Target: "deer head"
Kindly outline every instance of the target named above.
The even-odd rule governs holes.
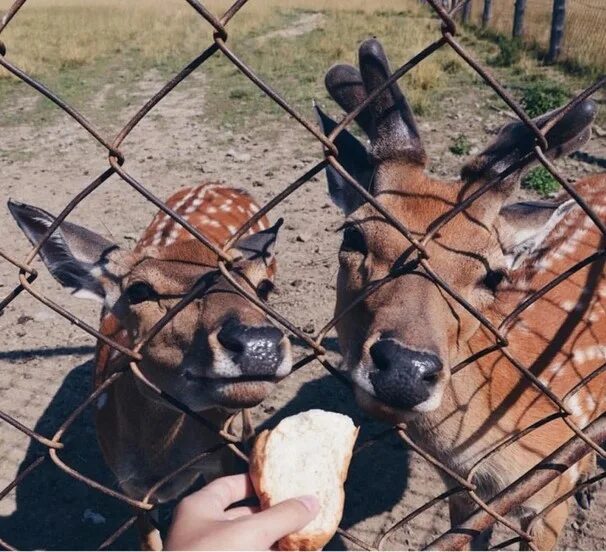
[[[536,161],[533,151],[534,136],[521,121],[505,125],[493,143],[464,166],[460,181],[439,181],[425,173],[427,158],[411,109],[396,82],[375,98],[355,119],[369,138],[369,150],[345,129],[335,139],[341,165],[367,189],[379,203],[419,239],[454,206],[496,177],[498,182],[462,212],[446,223],[426,246],[432,268],[448,285],[483,314],[497,307],[500,287],[512,278],[526,255],[541,247],[541,240],[570,207],[572,202],[507,204],[525,171]],[[346,215],[339,257],[336,314],[346,308],[372,284],[397,273],[340,319],[337,328],[344,364],[352,376],[359,402],[373,413],[396,420],[438,408],[450,378],[450,368],[462,359],[465,342],[478,330],[480,322],[440,288],[417,261],[417,255],[411,243],[329,165],[327,174],[330,196]],[[328,71],[325,82],[330,95],[349,113],[391,76],[384,50],[376,39],[364,41],[359,50],[359,70],[349,65],[336,65]],[[566,114],[547,134],[549,158],[566,155],[588,140],[597,105],[588,99]],[[336,124],[317,107],[318,118],[326,134],[333,130]],[[547,114],[534,121],[541,128],[553,114]]]
[[[236,408],[253,406],[262,401],[277,381],[287,375],[291,368],[290,344],[282,332],[271,324],[262,311],[237,293],[219,272],[215,254],[195,239],[180,241],[164,247],[143,247],[130,251],[121,248],[86,228],[64,221],[40,249],[40,256],[55,279],[76,294],[101,301],[106,312],[111,312],[126,330],[131,345],[142,339],[167,312],[195,285],[203,284],[200,295],[169,321],[143,348],[140,368],[148,379],[195,411],[216,407]],[[240,239],[231,252],[241,258],[234,264],[234,276],[246,289],[251,289],[264,299],[272,286],[272,252],[281,220],[271,228]],[[32,244],[37,244],[54,220],[54,216],[39,208],[10,201],[9,210]],[[142,385],[140,390],[147,394],[147,388]]]

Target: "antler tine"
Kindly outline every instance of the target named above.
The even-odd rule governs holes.
[[[332,98],[348,113],[357,108],[360,104],[366,100],[367,96],[366,90],[360,72],[355,67],[345,64],[337,64],[330,68],[325,77],[325,85]],[[368,136],[372,139],[376,134],[376,129],[369,108],[365,108],[356,118],[356,121]]]
[[[412,111],[397,83],[395,81],[370,104],[370,112],[376,127],[376,137],[371,137],[372,151],[375,157],[380,160],[403,157],[423,165],[426,161],[426,156],[419,135]],[[361,44],[359,51],[359,62],[362,79],[368,95],[372,93],[386,82],[391,75],[387,58],[379,41],[375,39],[368,39]]]

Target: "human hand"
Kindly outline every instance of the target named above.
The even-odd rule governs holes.
[[[304,527],[316,516],[319,510],[319,502],[315,496],[307,496],[286,500],[264,511],[246,506],[226,510],[232,504],[255,494],[249,478],[246,473],[217,479],[198,491],[184,498],[175,509],[172,523],[165,544],[164,550],[269,550],[279,539]]]

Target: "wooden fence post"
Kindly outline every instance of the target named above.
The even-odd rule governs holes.
[[[549,50],[547,58],[547,62],[552,63],[558,60],[561,52],[561,47],[564,35],[565,22],[566,0],[554,0],[553,5],[553,9],[551,31]]]
[[[484,7],[482,17],[482,27],[487,27],[490,21],[492,14],[492,0],[484,0]]]
[[[472,8],[472,0],[468,0],[465,4],[463,8],[462,15],[462,20],[464,24],[468,24],[471,18]]]
[[[513,31],[512,33],[514,38],[521,38],[523,35],[523,27],[524,19],[526,4],[527,0],[516,0],[514,10]]]

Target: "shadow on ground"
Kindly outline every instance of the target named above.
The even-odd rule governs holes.
[[[95,549],[132,514],[128,506],[91,488],[62,471],[47,457],[44,462],[19,484],[16,490],[16,511],[9,516],[0,518],[0,537],[18,549]],[[346,529],[368,517],[391,510],[399,501],[406,487],[408,458],[406,449],[392,436],[356,454],[352,462],[346,488],[346,503],[342,527]],[[278,411],[272,412],[262,427],[272,427],[283,417],[311,408],[320,408],[349,414],[358,423],[363,422],[359,443],[388,427],[362,417],[354,402],[350,391],[334,378],[327,376],[304,384],[297,395]],[[61,459],[70,466],[96,481],[111,488],[116,488],[112,475],[105,466],[96,439],[91,412],[87,410],[71,427],[64,438],[65,450],[59,453]],[[35,426],[35,432],[50,437],[90,391],[91,362],[87,362],[71,371]],[[33,440],[19,469],[19,474],[45,452],[45,448]],[[131,528],[111,547],[119,549],[137,548],[136,532]],[[326,549],[339,549],[347,545],[336,536]]]
[[[10,516],[0,517],[0,537],[18,549],[95,549],[132,514],[128,506],[91,488],[62,471],[48,458],[17,486],[16,493],[16,509]],[[96,439],[91,411],[86,411],[75,422],[64,437],[65,451],[60,451],[59,456],[67,464],[92,479],[112,488],[116,488],[111,474],[105,465]],[[74,411],[91,390],[92,362],[86,362],[71,371],[36,424],[34,431],[50,438],[70,413]],[[32,440],[19,469],[19,474],[39,457],[45,454],[47,448]],[[132,529],[115,544],[117,548],[134,548],[137,543]]]

